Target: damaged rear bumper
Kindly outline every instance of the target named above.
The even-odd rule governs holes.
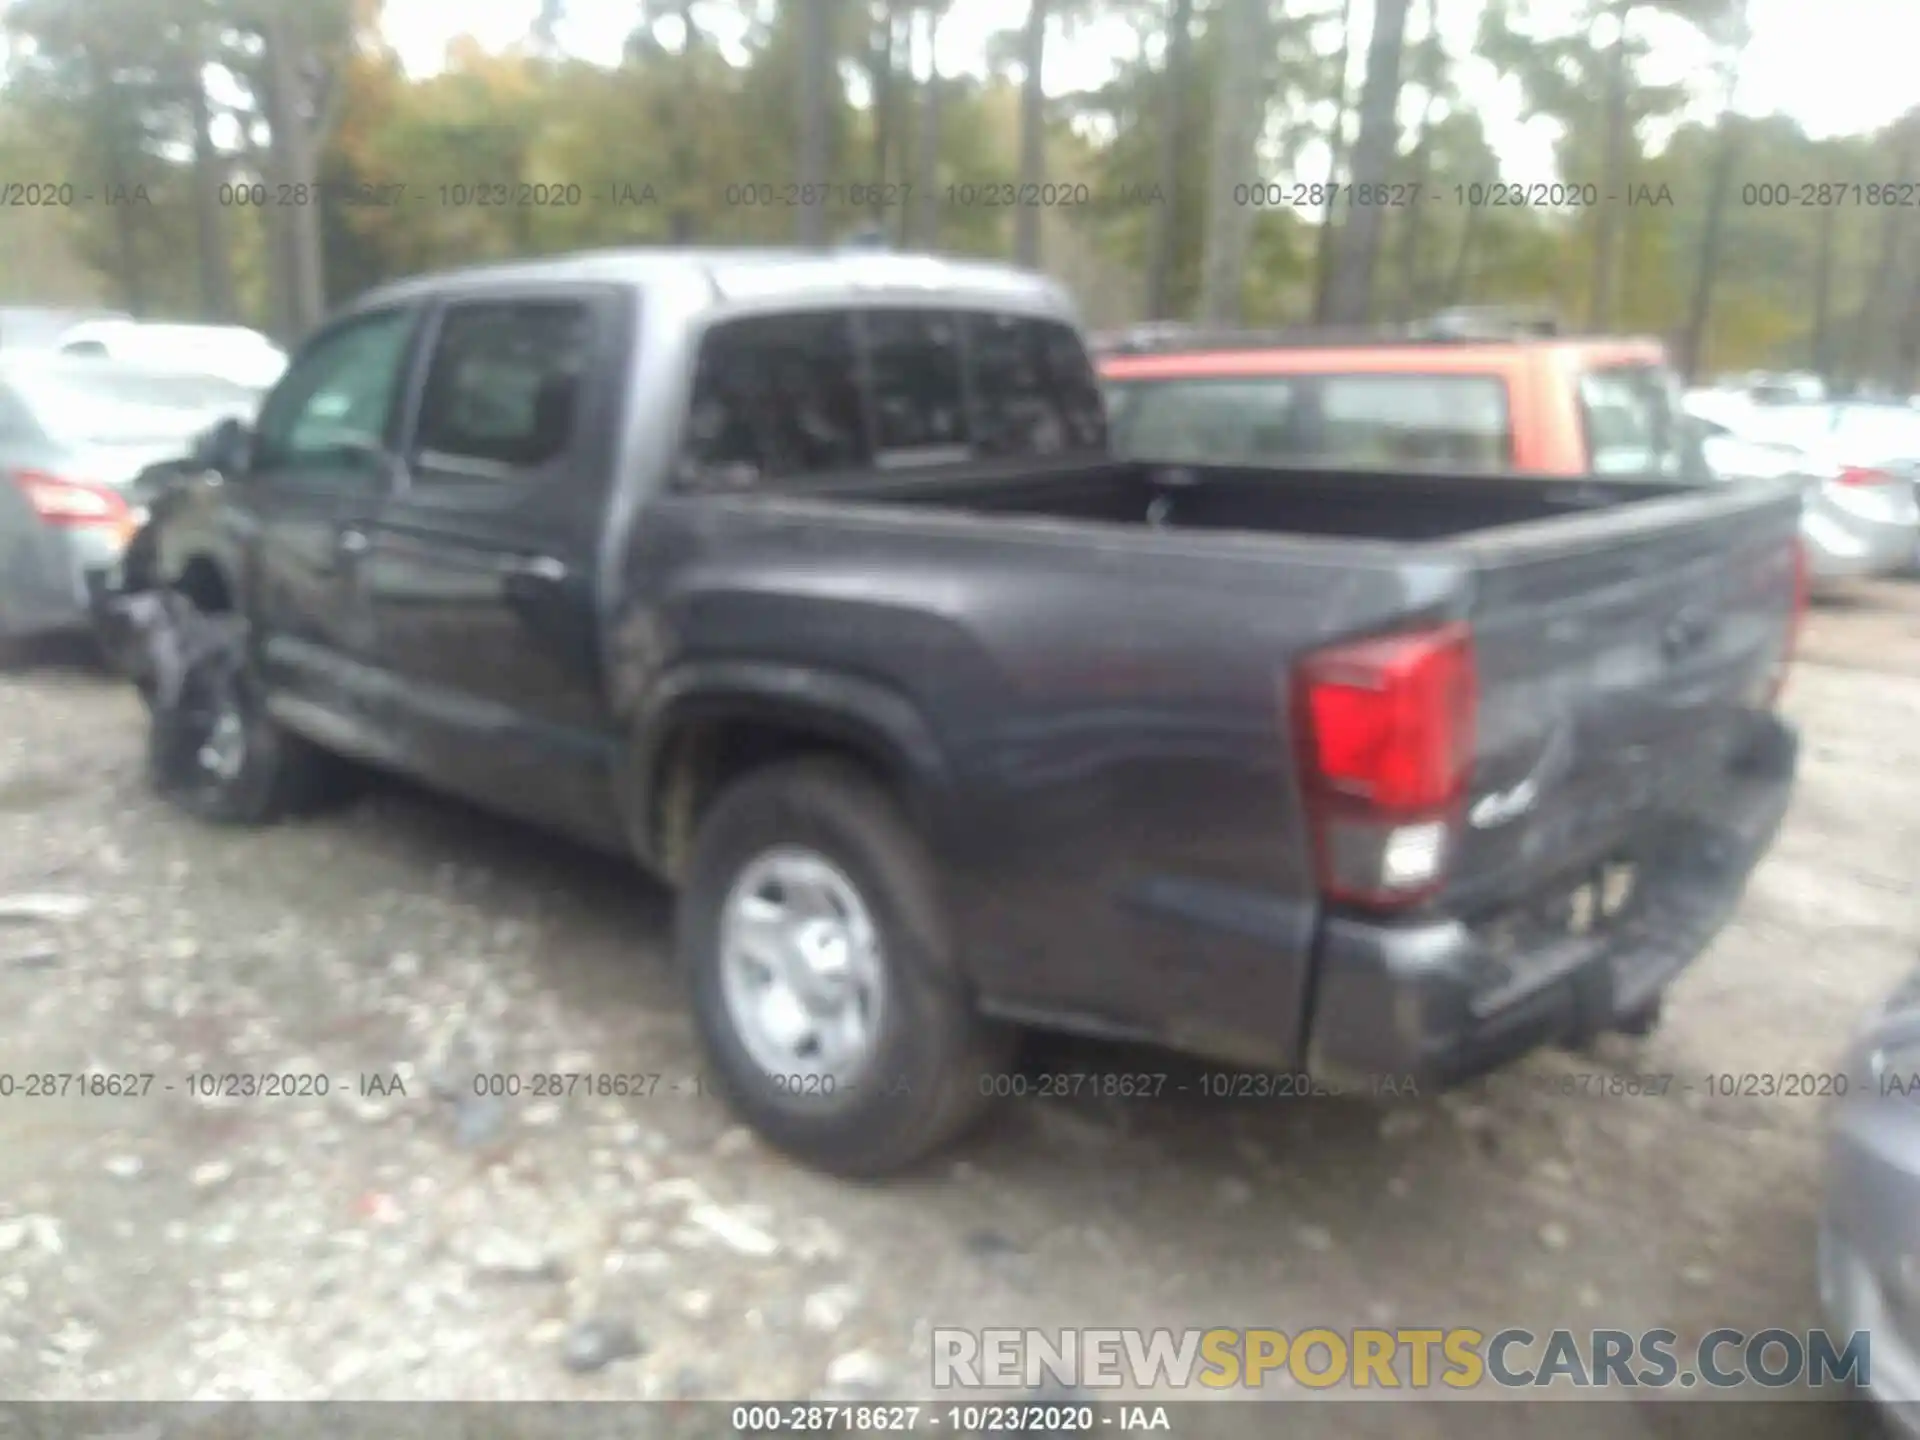
[[[1788,807],[1797,763],[1798,737],[1787,723],[1765,715],[1740,766],[1728,775],[1712,814],[1675,819],[1638,902],[1598,932],[1543,939],[1517,953],[1501,953],[1486,926],[1458,918],[1399,925],[1333,916],[1324,922],[1317,959],[1318,984],[1309,1031],[1308,1069],[1329,1079],[1386,1074],[1414,1076],[1420,1083],[1445,1086],[1487,1071],[1543,1045],[1575,1042],[1630,1023],[1657,1003],[1667,985],[1706,948],[1734,911],[1753,870],[1767,851]]]

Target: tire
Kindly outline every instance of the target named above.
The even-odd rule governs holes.
[[[719,1088],[739,1115],[772,1146],[815,1168],[845,1177],[872,1178],[904,1170],[957,1137],[988,1108],[989,1077],[1012,1061],[1013,1035],[979,1015],[958,973],[930,858],[920,839],[881,786],[842,761],[815,759],[784,763],[750,774],[718,797],[700,827],[678,905],[676,943],[704,1050]],[[757,860],[798,848],[825,861],[854,888],[873,925],[881,1001],[868,1061],[855,1080],[829,1094],[798,1092],[756,1061],[727,998],[721,949],[724,913],[736,885]]]
[[[1651,1036],[1663,1018],[1664,996],[1662,992],[1633,1012],[1618,1018],[1614,1027],[1618,1033],[1637,1039],[1644,1039]]]
[[[266,714],[261,688],[247,658],[247,624],[240,616],[189,611],[183,621],[195,631],[190,642],[193,658],[187,662],[176,695],[164,700],[149,689],[142,694],[149,712],[148,774],[151,787],[171,804],[205,821],[234,825],[261,825],[313,804],[326,792],[332,768],[328,755],[282,728]],[[219,765],[208,763],[207,749],[220,715],[232,716]]]

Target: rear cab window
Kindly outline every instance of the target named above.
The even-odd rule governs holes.
[[[1514,455],[1506,379],[1496,374],[1337,373],[1110,382],[1109,394],[1116,449],[1131,458],[1154,461],[1251,465],[1322,465],[1368,469],[1425,468],[1487,472],[1511,471]]]
[[[877,307],[741,317],[713,324],[701,342],[675,484],[696,490],[784,487],[829,475],[1104,452],[1107,418],[1099,385],[1076,332],[1057,320],[955,308]]]

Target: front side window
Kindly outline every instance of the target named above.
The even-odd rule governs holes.
[[[384,445],[415,320],[409,311],[387,311],[355,319],[321,336],[299,356],[268,400],[258,428],[254,465],[264,470],[355,464],[360,451]]]
[[[421,404],[416,445],[424,458],[521,469],[535,469],[562,457],[571,445],[591,340],[592,313],[580,302],[539,302],[472,303],[449,308],[442,321]]]

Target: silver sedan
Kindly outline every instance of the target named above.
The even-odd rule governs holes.
[[[144,497],[133,482],[148,465],[182,456],[196,436],[226,416],[249,417],[257,405],[257,391],[226,380],[178,371],[145,369],[108,361],[23,352],[0,354],[0,641],[82,630],[89,624],[88,574],[110,569],[143,518]]]
[[[1696,392],[1686,398],[1686,409],[1704,429],[1702,448],[1709,467],[1724,480],[1804,476],[1803,530],[1813,578],[1820,581],[1898,573],[1920,560],[1920,417],[1905,407],[1858,403],[1766,405],[1722,392]]]
[[[1846,1064],[1847,1093],[1835,1103],[1829,1136],[1825,1195],[1818,1237],[1819,1294],[1831,1332],[1841,1336],[1863,1331],[1869,1335],[1870,1376],[1865,1393],[1880,1404],[1896,1432],[1920,1437],[1920,972],[1916,972],[1861,1033]]]

